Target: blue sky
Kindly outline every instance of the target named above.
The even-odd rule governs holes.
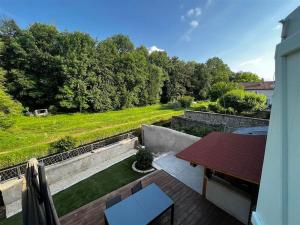
[[[159,48],[167,51],[170,56],[177,56],[182,59],[204,62],[209,58],[215,56],[221,57],[235,72],[240,70],[256,72],[267,80],[272,80],[274,76],[274,53],[276,44],[280,42],[281,25],[277,22],[285,17],[300,4],[300,1],[292,0],[150,0],[74,0],[0,0],[0,15],[12,18],[23,28],[35,22],[42,22],[56,25],[60,30],[77,31],[87,32],[100,40],[117,33],[128,34],[136,46],[143,44],[147,47]]]

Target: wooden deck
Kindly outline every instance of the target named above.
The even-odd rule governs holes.
[[[172,198],[175,204],[175,224],[178,225],[243,225],[234,218],[205,199],[199,194],[164,171],[157,171],[141,179],[144,186],[155,183],[167,194]],[[136,183],[136,181],[123,187],[84,206],[66,215],[61,218],[61,225],[104,225],[104,216],[103,211],[105,208],[105,203],[107,199],[118,194],[121,194],[123,199],[129,196],[131,187]]]

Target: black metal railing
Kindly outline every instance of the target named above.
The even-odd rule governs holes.
[[[75,157],[92,151],[115,143],[129,138],[131,139],[135,137],[135,131],[125,133],[100,140],[96,141],[95,142],[83,145],[71,150],[64,152],[51,155],[44,157],[38,159],[39,162],[43,162],[46,166],[52,165]],[[18,177],[19,178],[25,173],[26,167],[26,163],[22,163],[12,167],[6,168],[0,170],[0,182],[6,181],[10,179]]]

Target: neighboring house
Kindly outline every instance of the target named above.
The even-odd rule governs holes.
[[[272,105],[273,90],[274,90],[275,85],[275,81],[266,81],[264,82],[248,82],[240,83],[240,85],[244,87],[245,90],[250,92],[254,92],[258,94],[264,94],[266,97],[267,95],[267,103],[268,105]]]

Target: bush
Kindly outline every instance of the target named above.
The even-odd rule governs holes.
[[[261,110],[265,108],[266,108],[266,96],[264,95],[258,94],[251,92],[247,92],[243,90],[233,90],[223,95],[219,100],[219,101],[223,103],[226,108],[230,107],[232,108],[240,114],[241,112],[248,111],[254,111]]]
[[[57,114],[58,110],[56,106],[52,105],[50,106],[49,106],[48,110],[50,113],[51,114]]]
[[[12,126],[15,122],[15,120],[14,116],[8,115],[0,112],[0,128],[7,129]]]
[[[182,128],[177,128],[176,130],[184,133],[199,137],[203,137],[210,133],[214,131],[218,131],[218,129],[209,127],[180,127]]]
[[[49,154],[61,153],[72,149],[74,148],[76,143],[75,139],[69,136],[66,137],[61,139],[57,141],[50,144],[49,150]]]
[[[219,82],[214,84],[213,84],[210,89],[209,94],[209,98],[210,96],[211,100],[215,101],[223,95],[228,92],[232,90],[238,89],[241,88],[237,83],[229,82]]]
[[[197,111],[208,112],[209,110],[208,109],[208,105],[202,105],[198,107],[197,110]]]
[[[255,111],[264,110],[267,106],[267,98],[266,96],[261,94],[257,94],[253,92],[245,92],[245,98],[244,96],[245,106],[244,104],[245,111]]]
[[[224,110],[224,108],[217,102],[210,102],[208,105],[208,110],[211,111],[218,113],[222,113]]]
[[[177,100],[180,102],[181,106],[185,108],[189,108],[194,100],[194,97],[190,96],[183,96]]]
[[[211,102],[205,101],[198,101],[200,102],[193,103],[190,108],[193,110],[207,112],[208,110],[208,104]]]
[[[6,129],[12,126],[15,122],[15,116],[20,115],[21,115],[22,109],[22,105],[18,102],[13,100],[11,96],[6,93],[0,85],[0,128]]]
[[[175,110],[183,108],[182,107],[180,102],[178,101],[172,101],[168,103],[164,106],[168,109],[174,109]]]
[[[142,170],[146,170],[151,168],[152,166],[153,158],[152,153],[148,150],[144,149],[140,149],[136,154],[136,168]]]

